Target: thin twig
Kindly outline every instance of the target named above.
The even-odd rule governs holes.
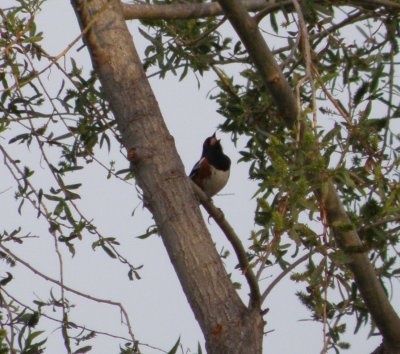
[[[337,99],[333,97],[333,96],[330,92],[326,87],[318,71],[314,68],[314,73],[317,78],[319,83],[321,86],[321,88],[327,97],[331,102],[334,106],[338,112],[345,120],[349,126],[350,127],[354,126],[353,125],[350,117],[344,109],[343,107]]]
[[[306,260],[311,256],[313,252],[310,252],[301,257],[293,263],[290,265],[277,276],[271,283],[263,293],[261,296],[261,303],[263,303],[267,297],[276,285],[288,274],[295,268],[300,264]]]
[[[84,30],[82,30],[80,34],[65,48],[60,52],[57,56],[53,57],[53,62],[48,65],[31,77],[29,80],[30,81],[41,75],[48,70],[53,66],[54,62],[57,62],[58,60],[66,55],[85,34],[85,33],[89,31],[92,25],[102,12],[103,11],[100,11],[94,15],[90,22],[89,22]],[[18,82],[17,82],[12,85],[4,89],[0,90],[0,93],[10,91],[19,86]],[[27,83],[27,81],[24,82]]]
[[[356,2],[358,2],[364,5],[364,6],[367,5],[380,6],[387,7],[395,9],[400,10],[400,3],[394,1],[386,0],[360,0]]]
[[[114,334],[93,329],[83,325],[78,324],[74,321],[74,328],[78,328],[89,332],[93,332],[97,334],[95,335],[100,335],[110,337],[116,339],[123,340],[128,342],[132,339]],[[33,312],[37,311],[37,310],[23,303],[8,292],[2,287],[2,292],[8,296],[12,301],[25,308]],[[164,353],[168,353],[164,350],[145,343],[140,342],[139,345],[147,347]],[[40,313],[40,315],[54,322],[61,323],[62,321],[58,319],[48,315],[45,313]]]
[[[395,222],[399,222],[400,220],[400,216],[398,215],[394,216],[387,216],[370,224],[368,224],[356,230],[359,232],[361,231],[365,231],[371,228],[372,228],[388,223]]]
[[[9,328],[10,334],[9,338],[6,336],[8,344],[10,351],[10,353],[15,353],[14,344],[15,338],[14,323],[12,311],[10,309],[10,305],[7,303],[2,294],[3,292],[3,288],[1,288],[0,297],[0,309],[1,307],[5,308],[8,316],[9,322]],[[1,323],[1,327],[3,327],[3,323]]]
[[[50,277],[41,272],[19,257],[14,254],[11,250],[0,244],[0,249],[1,249],[13,258],[13,259],[27,268],[35,274],[48,281],[52,283],[57,285],[67,291],[84,298],[100,303],[102,303],[118,307],[121,312],[129,333],[131,339],[135,346],[137,345],[137,341],[133,333],[131,324],[127,313],[125,309],[121,303],[110,300],[102,299],[82,292],[74,289],[66,285],[61,283],[61,282]]]
[[[291,4],[291,2],[290,0],[288,1],[281,1],[270,4],[267,5],[256,14],[253,18],[256,22],[257,23],[258,23],[266,16],[273,12],[286,6]]]
[[[317,126],[317,118],[316,95],[316,90],[313,78],[312,67],[313,67],[312,58],[312,53],[310,43],[310,38],[308,32],[303,14],[299,2],[296,0],[291,0],[297,13],[300,30],[300,49],[304,56],[305,63],[306,69],[306,77],[310,83],[311,89],[311,101],[313,116],[313,124],[314,130]]]

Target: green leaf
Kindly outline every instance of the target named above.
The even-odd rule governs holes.
[[[30,139],[31,139],[31,134],[25,133],[23,134],[18,135],[13,138],[9,140],[9,144],[11,144],[15,142],[20,141],[20,143],[22,143]]]
[[[366,119],[362,122],[362,126],[367,128],[368,129],[373,129],[378,132],[383,129],[386,128],[388,121],[387,119],[373,119],[369,118],[371,119]]]
[[[26,346],[30,346],[34,339],[41,335],[41,334],[45,332],[43,331],[34,331],[36,332],[32,332],[28,337],[26,342]]]
[[[363,82],[359,88],[357,90],[353,98],[353,104],[356,106],[360,103],[363,97],[367,92],[369,87],[370,86],[368,82]]]
[[[0,286],[4,286],[10,282],[13,278],[12,274],[8,272],[6,273],[7,275],[8,276],[0,280]]]
[[[58,216],[60,216],[63,211],[65,207],[66,206],[64,201],[62,199],[57,205],[55,209],[54,210],[54,214]]]
[[[138,272],[136,271],[142,268],[144,266],[138,266],[140,267],[132,268],[130,269],[128,273],[128,278],[132,281],[134,280],[133,275],[138,280],[142,279],[141,278]]]
[[[143,30],[140,28],[139,27],[139,31],[142,36],[148,40],[154,45],[157,46],[159,44],[159,40],[156,38],[154,38],[147,33]]]
[[[53,201],[57,201],[60,202],[64,201],[64,198],[51,195],[47,194],[44,194],[44,197],[49,200]]]
[[[364,39],[369,40],[370,40],[370,36],[367,34],[361,26],[356,25],[356,27],[361,34],[363,35]]]
[[[279,32],[279,28],[277,23],[275,14],[276,13],[272,12],[269,17],[270,17],[270,22],[271,26],[275,33],[278,33]]]
[[[180,343],[180,336],[177,341],[170,351],[169,350],[167,354],[176,354],[178,348]]]
[[[136,237],[137,238],[141,239],[145,239],[151,236],[151,235],[158,234],[158,230],[157,227],[153,226],[149,227],[145,233],[141,235]]]
[[[92,243],[92,249],[95,250],[95,249],[103,244],[103,240],[99,239],[101,240],[98,240]]]
[[[310,285],[313,286],[314,286],[320,283],[322,273],[325,267],[325,263],[326,262],[322,261],[320,263],[313,271],[310,278]]]
[[[92,348],[92,346],[85,346],[78,349],[79,350],[74,351],[74,354],[80,354],[89,352]]]
[[[337,250],[339,251],[335,251],[329,254],[329,256],[335,263],[340,264],[347,264],[351,262],[351,257],[341,250]]]
[[[101,245],[102,249],[107,253],[107,255],[114,259],[118,258],[117,257],[113,251],[105,245],[103,245],[105,244]]]
[[[383,75],[382,75],[385,68],[386,67],[382,64],[380,64],[374,73],[369,84],[369,92],[372,93],[376,91],[378,87],[379,82],[382,78]]]
[[[82,185],[82,183],[75,183],[77,184],[66,185],[65,188],[69,190],[77,189],[81,187]]]

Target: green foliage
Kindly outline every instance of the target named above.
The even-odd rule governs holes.
[[[291,279],[298,287],[298,297],[314,321],[321,322],[326,330],[328,350],[339,353],[350,347],[342,339],[343,334],[353,329],[347,324],[349,316],[356,320],[355,332],[366,326],[375,335],[375,328],[348,266],[350,250],[339,249],[327,224],[325,206],[315,192],[325,193],[327,178],[333,179],[351,222],[329,225],[341,230],[357,230],[363,246],[350,252],[366,252],[387,292],[390,283],[400,275],[399,257],[400,217],[399,150],[400,87],[397,83],[399,56],[399,17],[397,12],[380,6],[379,10],[360,6],[339,9],[342,4],[308,0],[300,2],[311,49],[307,60],[296,13],[289,7],[275,7],[269,12],[257,14],[267,42],[274,44],[274,54],[285,76],[298,96],[300,112],[297,124],[289,129],[283,122],[270,95],[242,45],[232,34],[223,17],[168,21],[162,20],[142,21],[141,35],[148,41],[143,64],[149,75],[164,78],[170,73],[186,80],[193,72],[200,86],[202,76],[213,75],[216,85],[209,97],[216,102],[221,117],[220,130],[231,134],[233,141],[245,140],[240,161],[249,164],[249,176],[257,185],[254,229],[250,234],[249,262],[261,276],[265,270],[291,272]],[[67,59],[63,68],[41,45],[42,35],[34,22],[42,1],[18,0],[15,6],[0,11],[0,133],[3,139],[0,148],[4,167],[15,180],[15,197],[18,202],[18,212],[23,215],[28,204],[36,210],[38,218],[47,220],[49,233],[73,255],[82,240],[90,236],[92,248],[127,266],[129,280],[140,279],[139,269],[122,256],[116,236],[102,235],[96,226],[78,207],[83,186],[80,173],[91,164],[98,162],[97,154],[118,149],[120,140],[115,120],[94,72],[87,75],[75,60]],[[67,351],[75,353],[89,352],[95,332],[78,326],[69,319],[70,302],[51,293],[48,301],[35,300],[36,309],[16,304],[13,298],[4,291],[13,281],[12,267],[16,260],[1,248],[0,261],[11,268],[0,275],[1,318],[13,323],[15,346],[23,353],[41,353],[45,347],[45,334],[40,330],[42,313],[48,308],[63,308],[63,318],[59,325]],[[20,244],[32,236],[17,228],[0,233],[0,247],[11,243]],[[129,169],[116,167],[114,161],[109,161],[109,166],[103,164],[106,176],[126,180],[133,177]],[[50,174],[53,183],[44,185],[40,183],[34,160]],[[0,353],[9,351],[10,330],[0,329]],[[55,92],[47,88],[53,69],[64,75]],[[137,344],[131,340],[119,349],[121,353],[137,353]],[[156,228],[150,227],[139,239],[158,233]],[[169,352],[174,354],[180,346],[180,338]],[[20,152],[16,159],[10,151],[10,147]],[[305,134],[301,126],[310,127]],[[221,251],[221,257],[227,257],[227,252]]]
[[[134,354],[138,353],[136,349],[132,347],[131,343],[126,343],[124,347],[122,348],[120,345],[120,354]]]
[[[86,74],[74,59],[67,59],[62,66],[58,58],[48,53],[42,45],[43,34],[36,27],[36,19],[43,1],[31,0],[18,0],[8,7],[0,10],[0,125],[1,144],[0,151],[3,168],[15,181],[15,196],[21,216],[34,210],[38,218],[47,221],[49,234],[60,249],[56,252],[61,256],[63,244],[73,257],[80,241],[90,237],[94,249],[100,247],[110,259],[120,262],[127,268],[127,279],[140,279],[139,267],[133,266],[129,260],[122,255],[115,237],[104,236],[90,218],[81,210],[79,203],[83,186],[81,172],[95,162],[104,169],[103,177],[122,179],[129,171],[118,171],[113,161],[109,161],[109,167],[98,159],[99,152],[107,152],[120,146],[119,137],[115,130],[115,121],[95,73]],[[88,342],[95,338],[96,333],[72,322],[68,313],[73,306],[65,295],[58,297],[51,292],[49,300],[35,300],[36,308],[21,303],[7,289],[14,279],[13,267],[18,263],[5,249],[0,249],[0,261],[9,267],[7,273],[3,267],[0,276],[0,301],[1,327],[7,330],[0,333],[0,352],[43,353],[49,332],[32,329],[41,326],[41,314],[50,309],[50,313],[61,309],[63,318],[58,327],[68,353],[87,353],[93,348]],[[5,230],[0,233],[0,246],[21,245],[38,237],[22,231],[20,226],[11,231]]]
[[[139,29],[142,36],[150,42],[145,51],[145,58],[143,63],[145,70],[155,68],[156,71],[151,74],[164,78],[169,71],[175,75],[179,75],[180,80],[183,80],[190,71],[194,73],[202,76],[205,72],[210,70],[212,66],[229,59],[233,46],[231,38],[225,38],[216,30],[226,21],[210,17],[211,18],[167,21],[161,20],[151,20],[141,21],[150,32]],[[240,58],[239,62],[247,60],[247,56],[240,43],[236,42],[233,49],[236,56]]]
[[[43,217],[48,220],[50,232],[67,246],[72,255],[75,254],[75,242],[82,239],[84,234],[95,235],[111,257],[116,258],[120,257],[109,238],[103,237],[78,208],[76,201],[80,199],[81,183],[77,181],[75,176],[87,165],[95,161],[94,151],[106,148],[109,152],[112,143],[118,137],[114,129],[115,123],[94,72],[86,79],[76,62],[72,59],[68,70],[63,70],[64,77],[57,92],[53,93],[46,88],[45,79],[35,69],[36,65],[46,65],[41,73],[46,73],[54,64],[53,58],[39,45],[43,34],[37,33],[34,18],[40,4],[36,1],[19,1],[19,6],[10,7],[2,17],[2,40],[0,44],[6,54],[0,61],[0,68],[9,68],[0,71],[2,87],[0,105],[2,131],[13,134],[7,143],[22,145],[30,149],[38,149],[47,168],[51,174],[55,185],[44,187],[35,187],[32,181],[35,177],[35,172],[29,165],[29,158],[22,161],[13,158],[4,151],[7,167],[17,180],[18,189],[15,195],[20,202],[18,210],[21,214],[27,202],[37,209],[38,217]],[[116,176],[112,161],[107,174]]]
[[[39,354],[44,352],[45,346],[47,339],[43,337],[44,331],[34,330],[40,319],[40,313],[35,311],[33,312],[25,308],[21,308],[14,303],[14,301],[8,301],[8,297],[7,293],[3,293],[0,288],[0,301],[1,305],[0,310],[0,322],[9,323],[0,330],[0,353],[9,353],[12,348],[14,350],[18,348],[18,352],[29,354]],[[10,342],[15,346],[10,348]],[[0,284],[4,288],[7,284]]]
[[[362,249],[353,251],[367,252],[382,282],[386,287],[400,272],[398,259],[400,210],[399,199],[399,129],[396,120],[399,116],[400,90],[394,78],[398,75],[399,47],[398,13],[383,10],[370,21],[372,13],[365,9],[351,10],[346,17],[329,2],[302,1],[301,6],[310,39],[312,70],[314,86],[310,85],[303,48],[297,48],[299,30],[295,21],[296,15],[281,7],[267,14],[268,19],[261,26],[265,31],[266,43],[280,43],[275,51],[281,68],[295,90],[299,91],[303,123],[311,127],[311,133],[301,136],[300,124],[291,131],[285,126],[258,73],[238,44],[220,27],[211,28],[219,19],[168,22],[164,21],[144,23],[155,33],[144,36],[151,42],[146,52],[145,67],[157,66],[157,60],[168,65],[160,65],[154,71],[164,77],[168,71],[177,76],[184,60],[185,73],[189,64],[193,73],[209,70],[215,74],[217,87],[210,96],[218,105],[218,111],[223,117],[219,128],[232,134],[233,141],[245,136],[248,142],[241,153],[241,161],[249,163],[249,177],[257,183],[255,219],[256,228],[250,237],[249,259],[255,267],[261,263],[268,268],[277,266],[285,270],[302,255],[309,255],[306,267],[302,266],[292,276],[292,280],[302,284],[305,289],[298,292],[299,299],[310,311],[314,320],[322,322],[328,327],[329,348],[338,353],[350,346],[340,341],[341,335],[347,331],[346,316],[354,316],[357,323],[356,330],[371,323],[369,315],[348,269],[348,256],[336,246],[325,220],[326,211],[314,192],[325,188],[324,183],[309,180],[312,175],[333,179],[351,220],[350,224],[334,226],[342,230],[357,230],[363,243]],[[200,39],[208,48],[203,53],[187,44]],[[267,32],[271,29],[280,39],[274,42],[275,38]],[[311,122],[312,111],[317,115],[317,121]],[[231,70],[231,63],[241,63]],[[376,329],[372,323],[371,334]],[[191,24],[195,21],[196,31]]]

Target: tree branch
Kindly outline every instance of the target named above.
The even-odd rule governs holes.
[[[394,348],[400,348],[400,319],[391,305],[370,261],[366,253],[353,253],[352,249],[361,247],[362,244],[357,233],[354,229],[349,229],[351,222],[345,210],[334,185],[330,179],[326,180],[320,175],[311,174],[306,176],[312,184],[316,186],[315,192],[327,217],[328,224],[332,231],[338,246],[348,254],[351,260],[349,266],[353,273],[358,287],[372,317],[388,345]],[[240,37],[275,102],[282,117],[288,128],[292,130],[298,118],[298,110],[293,92],[278,66],[269,48],[263,38],[256,23],[248,14],[242,3],[234,0],[218,0],[225,12],[232,25]],[[313,146],[317,158],[320,154],[318,146]]]
[[[225,218],[223,212],[213,204],[212,199],[207,196],[193,181],[192,186],[201,204],[206,210],[210,216],[214,219],[231,244],[238,259],[239,265],[248,283],[250,290],[250,305],[257,308],[261,305],[260,298],[260,291],[257,280],[249,264],[247,253],[235,231]]]
[[[218,2],[210,2],[208,3],[184,3],[162,4],[122,4],[124,16],[125,20],[132,20],[136,19],[149,20],[178,20],[200,18],[224,15],[224,12]],[[254,12],[261,11],[257,16],[257,23],[268,14],[285,6],[293,7],[290,0],[243,0],[241,2],[246,10],[250,12]],[[400,4],[393,1],[385,0],[355,0],[351,1],[331,1],[335,6],[358,6],[364,8],[368,8],[372,6],[376,8],[384,6],[396,10],[400,10]]]
[[[295,98],[291,88],[275,60],[271,51],[264,40],[258,28],[257,24],[248,14],[242,3],[230,0],[221,0],[219,2],[224,10],[232,25],[235,29],[252,58],[255,65],[260,73],[265,85],[270,92],[273,99],[287,126],[292,127],[297,120],[298,112]]]
[[[288,274],[300,264],[311,257],[312,252],[311,252],[304,255],[291,264],[276,277],[267,288],[263,293],[261,297],[261,303],[264,302],[267,297],[276,285]]]
[[[171,20],[201,18],[222,15],[224,13],[218,2],[212,2],[208,3],[189,3],[159,4],[122,4],[125,20],[142,19],[158,19]],[[275,0],[246,0],[242,2],[248,11],[253,12],[260,10],[267,11],[273,11],[280,7],[281,3]]]
[[[393,350],[392,348],[388,348],[384,343],[382,343],[370,354],[397,354],[400,352],[397,350]]]
[[[394,1],[386,0],[355,0],[349,2],[355,5],[358,4],[363,6],[364,7],[372,6],[377,7],[388,7],[388,8],[400,10],[400,3]]]
[[[139,342],[135,339],[129,317],[125,309],[121,303],[109,300],[98,298],[93,296],[74,289],[57,280],[50,277],[39,271],[35,268],[30,265],[30,264],[14,254],[11,250],[0,244],[0,248],[9,255],[16,261],[28,269],[35,274],[48,281],[58,286],[65,291],[66,291],[95,302],[102,303],[118,307],[119,308],[124,319],[131,339],[135,348]]]
[[[84,331],[93,332],[97,333],[95,334],[97,335],[101,335],[117,339],[123,340],[128,342],[132,340],[131,339],[127,337],[125,337],[107,332],[101,331],[87,327],[88,326],[81,325],[75,322],[74,323],[74,327],[78,328]],[[3,286],[1,290],[1,291],[9,298],[15,303],[21,306],[22,307],[27,309],[33,312],[37,311],[37,310],[30,306],[20,301],[6,290]],[[48,315],[42,311],[41,310],[40,316],[42,316],[52,321],[62,324],[62,320],[56,318]]]

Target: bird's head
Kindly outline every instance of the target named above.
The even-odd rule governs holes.
[[[222,153],[222,147],[220,143],[220,139],[217,139],[216,134],[215,132],[214,134],[206,139],[203,144],[203,152],[202,156],[204,156],[212,151],[217,151]]]

